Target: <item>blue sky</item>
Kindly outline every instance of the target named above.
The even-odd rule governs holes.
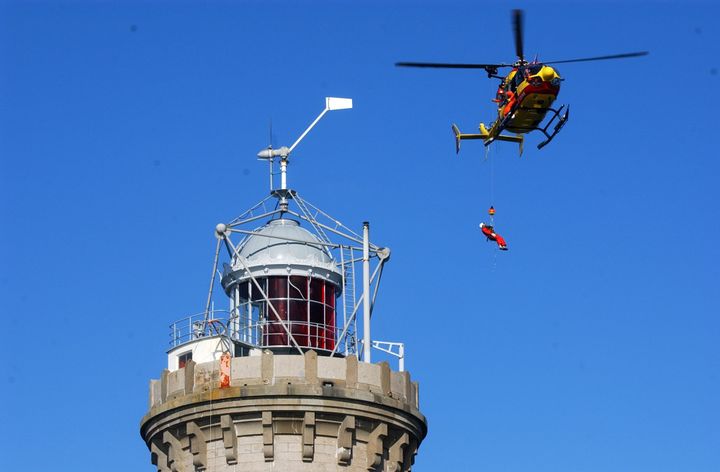
[[[498,2],[2,2],[0,8],[0,306],[3,323],[0,432],[5,467],[68,470],[153,470],[137,428],[147,403],[147,383],[164,368],[169,322],[203,309],[214,246],[213,229],[267,195],[266,168],[254,155],[268,143],[271,120],[274,145],[289,145],[322,109],[324,96],[353,97],[355,109],[329,114],[294,152],[288,182],[311,202],[359,229],[362,221],[371,221],[373,241],[393,248],[373,322],[378,337],[407,343],[407,367],[421,384],[421,403],[431,425],[414,470],[562,471],[607,472],[717,471],[720,463],[720,330],[717,117],[714,95],[720,80],[720,6],[713,2],[502,3]],[[652,54],[638,59],[562,65],[564,81],[558,102],[572,104],[571,120],[552,144],[538,152],[539,137],[531,134],[522,159],[512,144],[493,145],[488,158],[479,142],[466,142],[459,157],[454,154],[450,122],[470,132],[480,121],[492,121],[495,86],[482,72],[397,69],[394,61],[504,62],[514,60],[509,9],[526,10],[525,51],[547,61],[648,49]],[[477,227],[491,203],[497,208],[496,227],[511,247],[505,254],[484,240]]]

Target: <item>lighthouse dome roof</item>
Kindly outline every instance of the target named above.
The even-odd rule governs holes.
[[[224,264],[221,282],[228,294],[234,285],[246,282],[253,278],[261,278],[279,276],[300,276],[327,280],[336,286],[336,294],[341,293],[343,281],[341,269],[327,247],[323,243],[320,238],[301,226],[299,222],[288,218],[278,218],[270,221],[264,226],[256,230],[241,243],[238,249],[238,256],[233,257],[230,264]]]
[[[285,218],[272,220],[246,239],[239,250],[239,254],[246,259],[251,266],[260,265],[287,265],[318,266],[323,268],[334,267],[334,261],[330,254],[318,237],[300,226],[297,221]]]

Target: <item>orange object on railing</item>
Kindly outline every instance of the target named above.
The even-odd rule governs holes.
[[[230,353],[226,351],[223,354],[220,359],[220,388],[226,388],[230,387],[231,363],[231,357]]]

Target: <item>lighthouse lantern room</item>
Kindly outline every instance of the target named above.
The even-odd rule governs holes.
[[[201,362],[216,361],[228,353],[233,357],[258,355],[266,349],[278,354],[301,354],[311,349],[323,357],[357,355],[361,361],[371,362],[371,347],[398,357],[401,370],[404,363],[404,344],[371,340],[370,321],[384,265],[389,259],[390,250],[369,241],[369,223],[363,223],[362,231],[357,233],[303,198],[287,186],[287,171],[291,152],[328,111],[352,108],[352,99],[328,97],[322,112],[290,147],[268,148],[258,153],[258,158],[270,162],[270,195],[228,223],[220,223],[214,228],[217,241],[209,289],[204,311],[171,324],[171,347],[168,353],[168,370],[182,369],[188,361]],[[218,281],[229,300],[228,309],[215,309],[213,294]],[[274,188],[275,164],[279,164],[280,187]]]

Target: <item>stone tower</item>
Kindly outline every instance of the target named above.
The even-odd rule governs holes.
[[[286,176],[289,154],[326,111],[351,107],[350,99],[327,98],[325,109],[293,146],[264,150],[258,156],[271,162],[271,191],[268,197],[227,224],[218,224],[215,233],[218,240],[205,311],[172,324],[168,364],[159,379],[150,381],[149,410],[141,422],[141,434],[159,471],[409,471],[427,428],[426,420],[419,410],[418,386],[404,369],[404,344],[376,340],[370,336],[370,323],[381,273],[391,251],[370,243],[368,223],[357,234],[286,187]],[[213,289],[218,281],[229,303],[227,311],[214,309]],[[371,363],[372,353],[398,358],[396,371],[386,361]],[[276,158],[281,168],[281,187],[272,188],[272,175]],[[222,262],[220,281],[214,279]]]

